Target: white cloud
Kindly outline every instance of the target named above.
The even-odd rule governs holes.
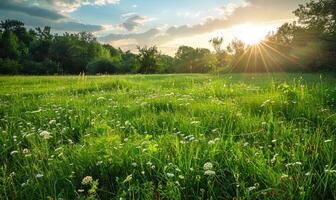
[[[128,17],[125,21],[125,22],[120,25],[126,29],[126,30],[131,31],[135,30],[139,27],[143,25],[145,25],[143,24],[149,20],[149,18],[145,16],[136,15],[135,15]]]
[[[98,5],[100,6],[108,4],[117,4],[121,1],[119,0],[87,0],[87,2],[88,2],[92,5]]]
[[[233,14],[236,9],[240,7],[244,7],[248,5],[245,3],[244,3],[240,5],[234,3],[230,3],[226,5],[219,8],[215,8],[215,11],[220,12],[223,17],[228,17]]]
[[[106,5],[109,4],[117,4],[121,1],[119,0],[41,0],[37,3],[39,3],[39,5],[48,7],[54,9],[55,9],[62,13],[70,13],[75,11],[83,5],[100,6]]]

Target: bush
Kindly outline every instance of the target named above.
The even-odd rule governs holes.
[[[22,66],[18,61],[9,59],[8,58],[4,59],[1,59],[0,57],[0,74],[17,74],[21,72],[22,68]]]
[[[25,61],[24,64],[23,73],[26,74],[40,75],[45,74],[53,74],[57,73],[57,68],[58,68],[56,63],[50,60],[47,60],[43,62],[27,61]]]
[[[86,67],[86,72],[89,74],[98,74],[100,73],[104,74],[105,73],[110,74],[117,73],[118,71],[118,66],[116,62],[115,62],[111,59],[103,58],[99,58],[101,59],[96,59],[89,63],[88,64]]]

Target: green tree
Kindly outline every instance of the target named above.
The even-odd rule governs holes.
[[[139,53],[138,57],[141,64],[139,71],[141,73],[146,73],[144,74],[153,73],[157,73],[159,70],[159,59],[158,59],[160,54],[156,46],[150,47],[149,48],[147,47],[146,46],[141,48],[139,45],[137,48],[139,52]]]
[[[127,51],[121,54],[120,67],[121,73],[135,73],[139,71],[141,63],[140,62],[138,58],[138,55],[134,54],[130,51]]]
[[[336,32],[336,1],[334,0],[319,0],[315,1],[311,0],[311,1],[305,4],[303,4],[299,5],[299,8],[294,11],[294,13],[299,19],[299,23],[306,26],[308,29],[330,35],[335,36]]]
[[[4,58],[8,58],[16,60],[19,59],[20,54],[19,47],[19,43],[18,39],[15,34],[11,31],[7,31],[3,33],[2,38],[1,44],[2,46],[2,53],[1,57]]]
[[[202,48],[197,48],[195,49],[191,47],[185,46],[180,46],[177,51],[175,55],[176,60],[178,69],[177,68],[177,72],[190,73],[205,73],[210,71],[216,63],[215,57],[211,54],[210,50]]]
[[[222,37],[216,37],[218,38],[214,38],[209,41],[211,45],[212,45],[215,50],[216,54],[216,66],[214,67],[218,67],[222,68],[226,65],[226,61],[227,53],[226,51],[222,49],[222,47],[224,40]],[[216,72],[216,69],[215,70]]]
[[[227,47],[227,51],[231,56],[231,65],[235,66],[235,65],[239,64],[239,63],[241,60],[246,51],[247,46],[246,45],[244,42],[235,38],[231,42]]]

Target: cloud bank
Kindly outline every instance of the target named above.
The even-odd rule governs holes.
[[[1,0],[0,7],[0,20],[11,19],[16,19],[22,21],[27,25],[31,27],[42,26],[51,26],[53,30],[58,31],[64,31],[73,32],[84,31],[95,32],[100,31],[105,28],[101,25],[86,24],[79,21],[73,19],[69,17],[69,13],[73,12],[83,5],[91,5],[102,6],[108,4],[115,4],[119,3],[119,0],[41,0],[32,2],[24,0]]]

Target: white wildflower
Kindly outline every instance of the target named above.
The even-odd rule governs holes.
[[[45,175],[41,174],[36,174],[35,178],[36,177],[37,178],[41,178]]]
[[[49,122],[49,126],[50,125],[56,124],[56,120],[52,119],[54,120],[50,120]]]
[[[107,98],[103,97],[99,97],[98,96],[97,101],[105,100]]]
[[[59,151],[63,149],[63,147],[59,147],[55,149],[55,152]]]
[[[87,176],[83,178],[81,184],[84,185],[91,185],[93,181],[93,180],[92,176]]]
[[[276,158],[278,155],[279,154],[275,154],[271,160],[271,163],[275,163],[276,159]]]
[[[181,186],[180,185],[179,181],[175,181],[175,183],[177,186]]]
[[[172,178],[174,177],[174,174],[172,173],[167,173],[167,177]]]
[[[28,154],[30,152],[29,149],[26,148],[22,150],[23,154]]]
[[[47,140],[52,138],[51,133],[47,131],[42,131],[40,134],[41,137],[43,137],[43,139]]]
[[[336,170],[326,169],[325,168],[325,172],[328,173],[336,173]]]
[[[253,187],[249,187],[248,190],[249,192],[255,190],[256,188],[256,186],[251,186]]]
[[[150,161],[149,160],[146,164],[150,166],[152,165],[152,162]]]
[[[210,162],[208,162],[204,164],[203,168],[205,171],[210,170],[212,170],[213,166],[214,165]]]
[[[207,142],[209,143],[207,144],[212,145],[216,143],[214,140],[211,140]]]
[[[288,167],[291,166],[302,165],[302,163],[298,161],[296,162],[292,163],[288,163],[284,166]]]
[[[131,126],[131,125],[130,121],[126,120],[128,121],[125,121],[125,126]]]
[[[206,170],[204,173],[205,175],[212,176],[216,175],[215,171],[211,170]]]

